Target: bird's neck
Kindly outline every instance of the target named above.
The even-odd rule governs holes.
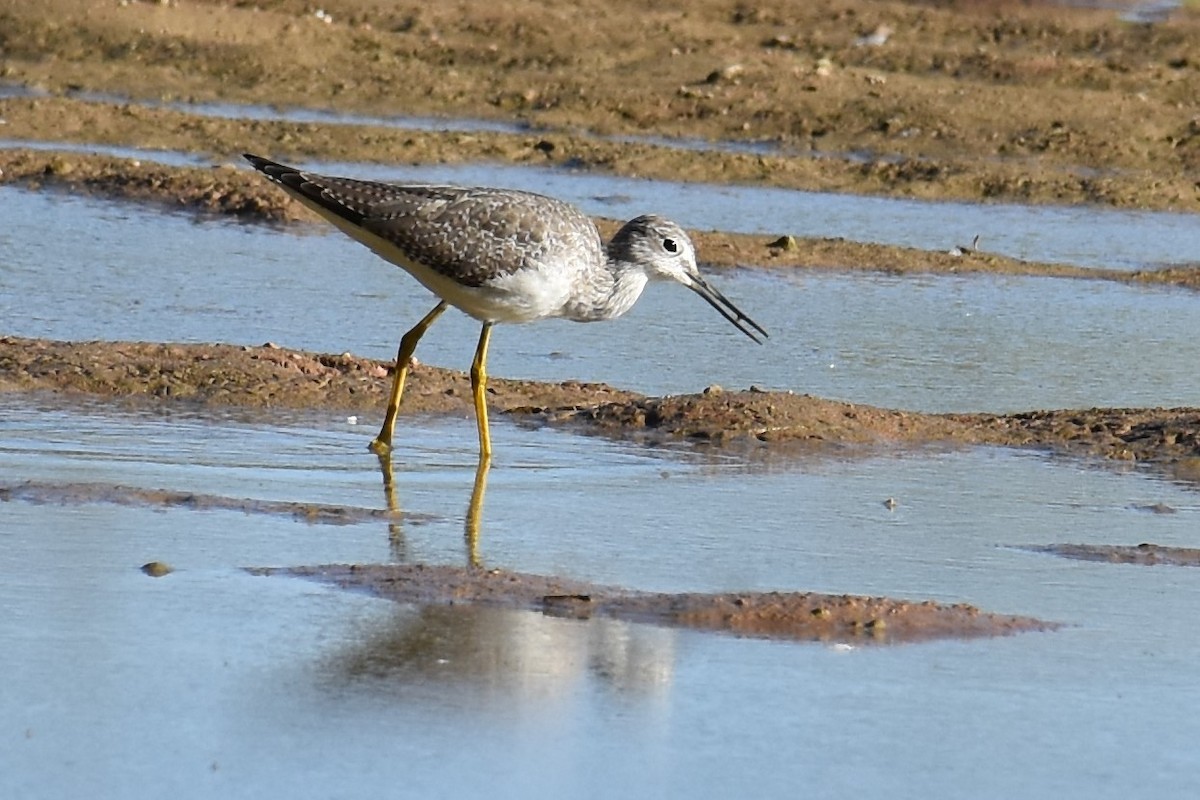
[[[619,261],[609,261],[606,265],[600,266],[584,276],[580,289],[564,309],[564,316],[576,321],[597,321],[610,319],[623,315],[636,303],[648,281],[648,277],[643,269],[635,265]]]

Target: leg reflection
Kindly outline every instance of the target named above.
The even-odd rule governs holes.
[[[407,547],[402,525],[402,514],[397,497],[393,468],[390,451],[377,452],[383,481],[386,505],[389,512],[388,532],[390,553],[393,561],[397,563],[403,563],[407,561]]]
[[[403,514],[398,499],[393,466],[390,453],[378,453],[389,518],[388,529],[392,560],[397,563],[405,563],[410,560],[402,524]],[[481,457],[477,465],[472,491],[465,520],[464,535],[468,566],[480,567],[479,544],[483,504],[491,458]]]
[[[483,501],[486,488],[488,473],[490,469],[490,457],[482,456],[478,463],[475,476],[474,484],[465,522],[465,539],[469,566],[476,567],[481,566],[481,561],[479,555],[479,543]]]

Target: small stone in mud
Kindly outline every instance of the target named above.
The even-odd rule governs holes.
[[[711,84],[718,83],[724,81],[731,81],[737,79],[745,70],[744,66],[738,62],[713,71],[706,76],[705,82]]]
[[[145,564],[140,567],[141,571],[148,576],[156,578],[165,576],[173,572],[173,568],[164,562],[158,561],[152,561]]]
[[[74,170],[74,166],[71,162],[59,157],[56,157],[51,159],[47,166],[46,171],[47,174],[63,176],[71,174]]]

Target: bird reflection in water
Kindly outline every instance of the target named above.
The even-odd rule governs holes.
[[[483,504],[490,465],[490,458],[480,458],[477,464],[473,486],[464,522],[464,540],[468,565],[472,567],[482,566],[479,551],[480,532]],[[407,542],[403,530],[404,513],[398,498],[394,469],[390,453],[378,453],[378,459],[381,471],[387,507],[390,513],[389,530],[389,542],[393,560],[400,563],[408,562]]]

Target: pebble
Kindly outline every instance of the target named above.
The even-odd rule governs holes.
[[[152,561],[145,564],[140,567],[141,571],[148,576],[158,578],[169,574],[173,572],[173,568],[164,562],[158,561]]]

